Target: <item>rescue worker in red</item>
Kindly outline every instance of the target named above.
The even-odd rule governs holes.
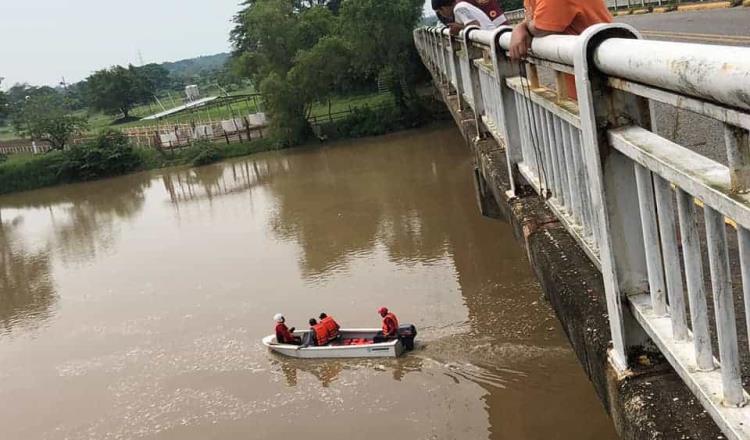
[[[285,317],[281,313],[277,313],[274,317],[274,321],[277,323],[275,329],[277,343],[282,344],[300,345],[302,339],[293,335],[295,328],[293,327],[290,329],[286,326],[285,321]]]
[[[382,326],[382,331],[377,334],[374,338],[374,343],[382,342],[394,339],[398,337],[398,331],[399,325],[397,317],[385,307],[381,307],[378,312],[383,319]]]
[[[329,340],[334,340],[338,338],[339,334],[340,326],[333,318],[324,313],[319,314],[320,323],[327,328]]]
[[[303,343],[300,348],[305,348],[311,346],[323,346],[329,343],[328,329],[322,323],[318,323],[316,319],[312,318],[309,320],[310,330],[306,334]]]

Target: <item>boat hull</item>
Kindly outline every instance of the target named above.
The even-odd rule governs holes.
[[[312,346],[304,348],[288,344],[277,344],[275,335],[269,335],[262,339],[263,344],[271,351],[287,356],[296,358],[315,359],[358,358],[394,358],[399,356],[405,351],[401,341],[397,339],[381,343],[376,343],[364,345],[338,345]],[[380,329],[342,329],[340,333],[344,339],[371,339],[378,333]],[[296,331],[295,336],[303,337],[306,331]]]

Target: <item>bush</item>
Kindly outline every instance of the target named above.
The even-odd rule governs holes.
[[[17,161],[11,160],[4,163],[0,164],[0,193],[5,193],[32,189],[56,184],[61,182],[59,173],[60,167],[64,159],[62,151],[53,151],[25,161]]]
[[[142,157],[138,155],[128,141],[127,137],[117,130],[106,130],[99,134],[92,143],[74,146],[63,152],[64,160],[59,170],[60,177],[65,181],[84,181],[124,174],[139,169],[142,164]]]
[[[404,109],[396,107],[380,108],[374,110],[368,107],[360,108],[354,108],[351,115],[333,124],[336,136],[354,138],[379,135],[400,130],[418,127],[437,118],[437,113],[430,109],[442,107],[424,99],[412,102]]]
[[[8,159],[8,158],[7,154],[3,153],[0,153],[0,163],[3,163],[7,161]]]

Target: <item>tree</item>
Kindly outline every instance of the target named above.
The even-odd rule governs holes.
[[[422,16],[423,0],[345,0],[341,6],[341,35],[350,44],[355,55],[354,68],[365,74],[373,75],[390,80],[392,93],[399,107],[405,107],[409,100],[415,97],[416,80],[421,66],[413,41],[413,30]]]
[[[87,119],[67,114],[61,103],[61,99],[52,95],[38,94],[25,100],[22,106],[13,113],[12,121],[17,134],[36,140],[48,142],[52,148],[62,150],[72,139],[85,131],[87,127]]]
[[[6,94],[1,90],[0,91],[0,122],[4,121],[8,114],[10,110]],[[5,78],[0,77],[0,86],[2,82],[2,80]]]
[[[230,36],[234,49],[233,54],[235,66],[257,84],[266,101],[271,118],[273,131],[288,143],[297,142],[310,132],[306,117],[313,103],[324,100],[365,78],[372,80],[379,78],[387,79],[400,109],[404,109],[417,100],[416,81],[422,67],[414,47],[412,32],[422,13],[423,0],[342,0],[247,0],[242,11],[235,18],[236,25]]]
[[[135,72],[142,80],[146,82],[147,88],[151,91],[165,90],[172,87],[172,81],[169,70],[159,64],[151,63],[135,68]]]
[[[92,108],[111,114],[121,113],[126,120],[129,116],[129,112],[136,104],[147,102],[155,91],[147,79],[138,74],[137,69],[131,65],[127,68],[118,66],[98,71],[87,78],[87,97]]]
[[[16,83],[6,92],[6,97],[10,114],[14,114],[21,111],[27,101],[33,98],[40,98],[45,99],[52,103],[59,108],[64,105],[63,95],[56,90],[47,86],[38,87],[29,85],[24,83],[20,84]]]
[[[288,74],[289,80],[298,87],[306,101],[311,102],[316,101],[321,102],[327,99],[352,76],[351,65],[352,54],[349,48],[341,38],[336,36],[329,36],[323,38],[309,50],[299,52],[295,60],[295,64]]]
[[[327,37],[332,35],[338,27],[338,20],[326,6],[324,1],[314,2],[303,2],[291,0],[253,0],[245,3],[246,7],[236,18],[237,25],[231,35],[235,48],[235,62],[241,72],[248,76],[257,84],[266,101],[267,109],[270,114],[272,131],[284,144],[294,144],[303,140],[311,131],[307,118],[310,107],[316,97],[327,96],[331,83],[345,75],[329,74],[331,69],[341,67],[342,63],[336,62],[336,67],[327,64],[324,58],[327,54],[339,59],[346,50],[340,40],[326,40],[325,46],[312,53],[306,54]],[[307,78],[314,76],[325,79],[325,84],[319,84]],[[343,65],[342,72],[349,70]]]

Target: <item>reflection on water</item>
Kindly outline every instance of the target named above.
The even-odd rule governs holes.
[[[111,181],[102,182],[96,191],[63,191],[62,197],[55,188],[34,192],[31,198],[28,193],[6,196],[0,206],[3,210],[0,215],[0,321],[5,331],[10,332],[17,324],[34,326],[49,318],[56,297],[49,259],[51,251],[65,264],[74,264],[94,260],[98,253],[108,253],[116,243],[118,221],[129,219],[141,209],[144,201],[144,191],[151,182],[142,175],[126,178],[127,184]],[[23,236],[33,233],[39,222],[47,222],[48,233],[29,240]]]
[[[478,216],[471,179],[471,159],[455,130],[432,129],[319,148],[266,154],[199,168],[182,168],[0,197],[0,326],[0,400],[15,402],[0,413],[5,438],[82,438],[224,439],[281,436],[381,438],[384,434],[396,438],[614,439],[610,424],[574,358],[507,226]],[[387,304],[403,320],[419,327],[418,349],[401,359],[313,361],[288,359],[266,352],[258,341],[274,328],[270,316],[281,310],[296,327],[325,310],[347,327],[378,326],[377,308]]]
[[[48,254],[44,250],[38,251],[28,251],[19,248],[20,244],[14,237],[14,232],[23,221],[22,217],[18,217],[5,221],[0,212],[0,333],[9,331],[17,325],[34,325],[45,320],[49,315],[55,300],[55,291],[49,276],[50,267]]]
[[[338,379],[340,374],[345,370],[368,369],[376,372],[389,371],[394,381],[400,381],[410,372],[421,372],[422,359],[416,356],[411,356],[396,360],[389,359],[367,360],[353,360],[339,361],[335,360],[315,361],[295,359],[288,359],[280,357],[271,361],[272,365],[280,369],[286,380],[286,386],[295,387],[298,383],[298,375],[310,375],[319,381],[321,387],[327,388]]]

